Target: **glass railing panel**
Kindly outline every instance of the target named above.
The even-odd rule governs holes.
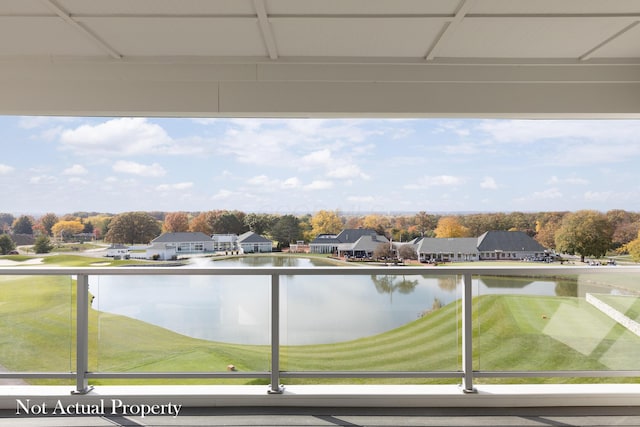
[[[638,321],[640,310],[638,276],[620,272],[606,272],[600,274],[545,275],[544,270],[534,277],[484,276],[474,277],[474,287],[477,295],[474,299],[474,369],[482,371],[619,371],[640,370],[640,361],[636,356],[640,350],[640,337],[632,328],[613,318],[603,306],[609,306],[609,311],[623,313],[631,320]]]
[[[90,321],[95,327],[93,341],[90,337],[90,368],[100,372],[249,372],[268,371],[270,364],[270,278],[263,276],[222,276],[190,275],[91,276],[89,280],[92,297]],[[247,383],[246,379],[235,382]]]
[[[340,372],[346,371],[397,372],[460,371],[459,313],[462,278],[455,276],[434,276],[370,274],[366,275],[322,276],[287,276],[282,278],[281,329],[281,368],[286,371]]]
[[[75,279],[69,276],[46,276],[0,275],[0,365],[3,370],[11,372],[28,372],[41,373],[48,372],[67,373],[75,370]],[[24,379],[23,383],[40,384],[68,384],[69,380],[53,379]],[[13,380],[12,384],[22,382]]]

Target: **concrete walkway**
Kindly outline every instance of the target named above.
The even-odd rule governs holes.
[[[124,426],[128,427],[149,426],[217,426],[246,427],[250,426],[311,427],[382,427],[459,426],[565,427],[576,426],[586,427],[595,426],[640,426],[640,408],[634,407],[523,408],[328,408],[249,407],[245,408],[184,408],[177,417],[169,416],[148,416],[144,418],[132,416],[84,416],[70,417],[58,416],[16,415],[14,410],[0,410],[0,426],[54,427],[59,426]]]

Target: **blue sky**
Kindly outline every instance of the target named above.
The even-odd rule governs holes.
[[[188,211],[235,209],[247,212],[312,213],[322,209],[361,213],[378,212],[489,212],[571,210],[587,209],[640,211],[640,120],[571,121],[448,119],[196,119],[19,117],[0,116],[1,154],[0,158],[1,212],[30,213],[89,211],[116,213],[135,210]]]

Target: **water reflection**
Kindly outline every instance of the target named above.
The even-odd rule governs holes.
[[[436,307],[444,306],[460,299],[463,278],[455,276],[379,275],[366,276],[281,276],[281,343],[294,345],[346,341],[387,331],[412,321]],[[94,309],[128,316],[197,338],[243,344],[268,344],[270,340],[270,276],[105,276],[91,278],[90,289],[95,296]],[[482,277],[473,279],[474,295],[518,293],[534,295],[548,295],[577,296],[577,285],[573,282],[526,278]],[[326,264],[320,259],[309,258],[260,256],[212,262],[208,260],[199,260],[200,265],[227,267],[276,266],[309,267]]]
[[[399,278],[395,275],[370,275],[371,279],[373,282],[378,293],[385,294],[389,294],[391,301],[394,292],[398,292],[404,294],[408,294],[413,292],[418,284],[418,280],[408,280],[404,275]]]

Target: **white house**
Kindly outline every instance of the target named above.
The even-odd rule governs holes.
[[[213,250],[218,252],[229,251],[234,251],[239,250],[238,241],[238,235],[234,234],[215,234],[211,236],[213,243]]]
[[[128,246],[121,244],[113,244],[107,248],[107,252],[106,255],[107,257],[120,258],[128,258],[130,255],[130,250]]]
[[[272,241],[264,237],[253,232],[249,231],[239,236],[237,241],[240,247],[244,253],[263,253],[272,252],[273,245]]]
[[[176,233],[164,233],[155,239],[151,241],[151,245],[146,250],[146,257],[149,259],[155,259],[166,260],[175,259],[182,255],[204,254],[214,252],[213,241],[209,236],[201,232],[178,232]]]

